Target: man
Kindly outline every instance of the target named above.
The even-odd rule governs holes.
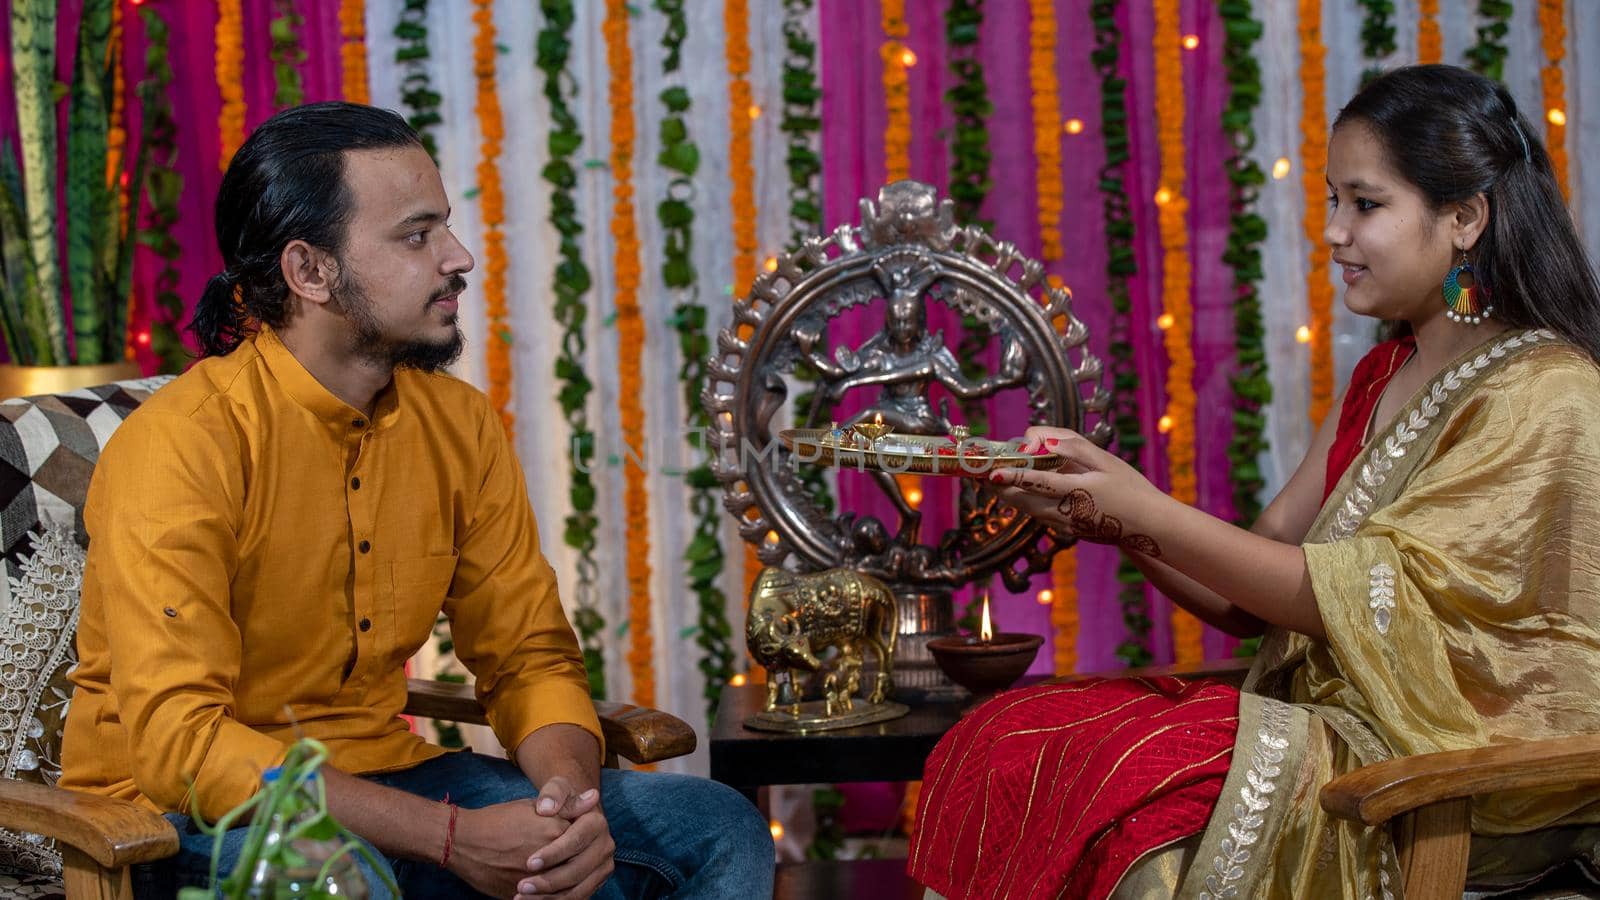
[[[192,323],[207,358],[157,393],[118,429],[97,466],[84,514],[91,542],[84,580],[75,697],[65,726],[63,785],[138,801],[170,815],[183,844],[177,859],[139,874],[151,894],[204,880],[213,841],[193,827],[245,801],[298,735],[316,737],[332,751],[324,772],[332,814],[379,852],[407,896],[766,896],[772,888],[773,850],[763,819],[737,792],[698,778],[600,770],[601,740],[574,636],[560,606],[554,574],[543,557],[519,465],[498,418],[482,393],[438,371],[463,349],[455,308],[474,260],[448,229],[449,206],[436,168],[402,118],[370,107],[327,102],[288,110],[265,122],[240,149],[220,184],[215,224],[227,270],[210,281]],[[440,750],[410,732],[402,718],[405,662],[428,637],[441,607],[510,761]],[[224,872],[243,844],[238,828],[228,835]]]

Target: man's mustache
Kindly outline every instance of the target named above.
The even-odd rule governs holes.
[[[429,299],[430,304],[451,295],[465,290],[467,286],[465,278],[457,274],[451,276],[441,288],[435,291]]]

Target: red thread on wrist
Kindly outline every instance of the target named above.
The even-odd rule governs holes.
[[[440,868],[446,868],[451,857],[453,846],[453,839],[459,810],[458,806],[449,802],[448,794],[443,800],[449,807],[450,811],[442,855],[439,864]]]

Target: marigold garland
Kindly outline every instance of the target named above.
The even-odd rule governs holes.
[[[1056,70],[1057,25],[1053,0],[1031,0],[1029,64],[1036,163],[1037,213],[1041,237],[1042,258],[1046,261],[1059,260],[1062,254],[1061,237],[1061,219],[1064,208],[1061,141],[1062,131]]]
[[[632,157],[635,129],[633,106],[633,61],[629,37],[629,4],[624,0],[607,0],[603,30],[607,47],[611,141],[610,164],[613,181],[613,212],[611,230],[615,243],[614,265],[616,284],[615,305],[619,347],[619,408],[624,446],[625,512],[630,525],[627,565],[630,648],[627,655],[635,704],[648,707],[656,704],[651,616],[649,502],[643,465],[626,463],[628,453],[635,452],[644,459],[646,432],[641,363],[646,334],[637,296],[641,278],[640,251],[633,206]]]
[[[886,103],[886,122],[884,135],[886,182],[890,183],[910,177],[911,116],[909,82],[905,60],[907,50],[905,39],[910,35],[905,13],[905,0],[881,0],[882,29],[886,38],[879,49],[883,65],[882,77]]]
[[[588,306],[585,300],[593,281],[584,259],[582,241],[584,229],[573,193],[577,183],[575,163],[584,138],[567,98],[574,88],[569,63],[575,14],[572,0],[540,0],[544,23],[536,38],[536,66],[543,74],[543,92],[551,112],[548,139],[550,158],[540,173],[550,188],[550,222],[559,236],[559,258],[552,277],[553,314],[562,329],[554,371],[559,387],[557,395],[569,433],[568,464],[568,497],[572,509],[564,521],[563,542],[574,550],[573,621],[583,653],[591,694],[596,699],[607,698],[604,649],[607,624],[596,603],[599,566],[595,556],[597,541],[596,492],[592,477],[595,436],[588,422],[588,398],[594,387],[584,368]]]
[[[1564,45],[1566,36],[1564,0],[1539,0],[1538,12],[1541,34],[1541,45],[1546,61],[1540,72],[1544,115],[1546,127],[1546,148],[1564,199],[1570,202],[1566,140],[1566,92],[1561,64],[1565,54]],[[1561,111],[1560,120],[1550,114],[1554,111]]]
[[[1055,675],[1064,675],[1074,673],[1077,667],[1077,640],[1079,629],[1076,586],[1077,570],[1076,547],[1069,547],[1057,553],[1052,562],[1052,575],[1053,593],[1050,611],[1052,629],[1053,669]]]
[[[1442,59],[1442,35],[1437,19],[1439,9],[1438,0],[1419,0],[1418,41],[1418,62],[1425,64],[1439,63]],[[1305,7],[1302,3],[1301,11],[1302,17],[1300,21],[1304,24]],[[1320,2],[1317,11],[1320,13]]]
[[[1166,379],[1168,435],[1167,446],[1171,495],[1186,505],[1196,503],[1194,421],[1196,401],[1193,387],[1194,365],[1192,348],[1191,267],[1188,242],[1184,125],[1185,112],[1178,0],[1156,0],[1153,43],[1155,67],[1155,98],[1160,154],[1160,188],[1156,198],[1163,256],[1162,298],[1164,314],[1171,320],[1163,336],[1169,366]],[[1204,656],[1201,625],[1190,613],[1175,607],[1171,617],[1175,657],[1179,663],[1201,661]]]
[[[112,2],[112,25],[108,43],[108,65],[113,74],[112,105],[107,136],[106,184],[117,190],[121,210],[125,222],[128,200],[127,191],[116,183],[120,177],[127,138],[125,122],[126,89],[122,58],[123,28],[123,12],[121,2]]]
[[[910,52],[905,42],[910,34],[905,12],[905,0],[881,0],[881,24],[886,40],[879,46],[883,65],[882,76],[886,113],[884,136],[885,182],[891,183],[910,178],[910,145],[912,136],[909,81],[906,58]],[[896,474],[894,478],[903,496],[921,495],[920,477],[913,474]]]
[[[1327,252],[1321,245],[1325,221],[1325,170],[1327,162],[1327,121],[1322,99],[1325,95],[1325,48],[1320,35],[1321,0],[1299,0],[1298,34],[1301,63],[1299,70],[1302,96],[1300,171],[1305,202],[1304,232],[1309,248],[1308,296],[1310,341],[1310,414],[1313,425],[1320,425],[1330,409],[1334,394],[1332,335],[1332,311],[1335,291],[1331,281]]]
[[[731,206],[734,248],[733,259],[733,297],[739,298],[749,291],[756,277],[758,244],[756,229],[755,176],[752,159],[752,135],[754,118],[758,115],[748,77],[751,62],[748,0],[724,0],[725,61],[729,75],[729,97]],[[745,544],[744,590],[747,595],[762,567],[754,543]]]
[[[480,158],[477,170],[481,221],[483,226],[484,286],[488,335],[487,343],[488,396],[509,437],[514,437],[514,416],[510,408],[512,378],[510,352],[513,336],[507,317],[506,278],[508,263],[502,228],[504,220],[504,196],[498,163],[504,137],[503,121],[496,88],[496,30],[493,18],[493,0],[474,0],[473,20],[476,26],[473,45],[477,97],[475,107],[482,137]]]
[[[219,116],[220,153],[219,166],[225,172],[232,157],[244,140],[246,106],[243,90],[243,45],[241,0],[218,0],[218,19],[215,29],[215,74],[222,101]]]
[[[353,103],[370,104],[367,57],[365,43],[365,0],[341,0],[339,12],[339,22],[341,38],[341,56],[342,92],[345,100]]]

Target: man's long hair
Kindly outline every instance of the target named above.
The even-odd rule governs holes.
[[[290,313],[290,294],[280,268],[280,257],[288,242],[299,239],[338,258],[342,251],[353,200],[344,176],[345,151],[422,146],[416,133],[398,114],[373,107],[342,102],[326,102],[290,108],[263,122],[240,147],[223,177],[215,206],[215,229],[225,268],[208,281],[188,329],[196,335],[203,356],[225,355],[239,345],[257,323],[281,328]]]

